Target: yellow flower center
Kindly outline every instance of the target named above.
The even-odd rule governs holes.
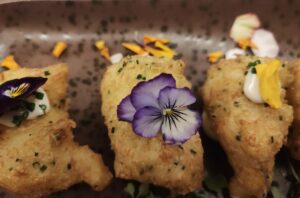
[[[260,93],[263,100],[272,107],[277,109],[281,107],[282,103],[280,95],[280,86],[279,71],[281,64],[282,63],[278,60],[274,60],[268,63],[259,64],[256,66],[257,76],[259,80]]]
[[[10,90],[6,90],[5,93],[6,96],[13,98],[17,97],[21,95],[25,92],[26,92],[26,91],[29,86],[30,85],[26,83],[22,83],[21,85],[15,88],[11,88]]]

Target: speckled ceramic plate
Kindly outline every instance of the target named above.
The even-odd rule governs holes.
[[[77,142],[90,145],[93,150],[103,155],[105,162],[112,170],[113,153],[110,149],[109,141],[104,123],[100,113],[100,104],[98,92],[98,84],[102,74],[108,64],[93,46],[97,39],[105,39],[112,52],[126,52],[120,45],[122,41],[140,40],[145,32],[147,33],[168,38],[178,45],[176,51],[180,53],[187,65],[186,76],[192,81],[195,88],[202,84],[208,64],[206,60],[207,52],[218,50],[227,50],[235,45],[229,38],[229,31],[234,18],[238,15],[250,11],[258,14],[263,22],[263,26],[273,31],[280,44],[280,57],[287,59],[300,57],[299,47],[300,43],[300,2],[295,0],[280,1],[276,0],[257,1],[251,0],[227,0],[187,1],[168,0],[160,1],[156,0],[146,1],[78,1],[74,2],[34,1],[7,3],[11,0],[1,0],[0,11],[0,57],[10,54],[14,54],[17,61],[25,66],[34,67],[40,67],[59,62],[67,62],[70,67],[70,85],[69,94],[72,100],[70,113],[73,119],[78,123],[78,128],[74,131]],[[50,197],[122,197],[126,196],[123,189],[127,182],[119,179],[114,179],[113,183],[102,192],[95,192],[86,185],[80,184],[73,187],[66,191],[57,193]],[[220,148],[208,140],[202,133],[206,155],[205,161],[207,170],[214,169],[226,175],[230,174],[226,160]],[[58,60],[51,56],[51,50],[55,42],[65,40],[70,46],[64,55]],[[276,174],[283,196],[287,191],[289,183],[283,178],[284,174],[279,167]],[[212,193],[201,191],[203,197],[216,197]],[[167,191],[159,189],[159,193],[166,197]],[[0,193],[2,197],[10,196],[4,193]]]

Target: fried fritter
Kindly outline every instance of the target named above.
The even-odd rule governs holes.
[[[115,153],[115,159],[114,166],[116,176],[120,178],[137,180],[146,183],[151,183],[169,188],[176,193],[183,194],[196,190],[201,186],[203,175],[203,150],[199,134],[195,135],[189,140],[181,146],[164,144],[161,135],[150,139],[138,136],[133,132],[131,124],[127,122],[119,121],[117,115],[117,107],[121,100],[127,96],[135,85],[141,81],[136,77],[141,75],[148,80],[153,78],[163,73],[171,73],[176,80],[177,87],[191,87],[191,85],[184,76],[183,72],[185,67],[182,61],[177,61],[164,58],[158,58],[147,56],[134,56],[125,58],[120,62],[107,68],[101,83],[102,111],[105,118],[105,122],[109,130],[109,135],[111,142],[111,146]]]
[[[297,160],[300,160],[300,91],[299,93],[300,87],[300,60],[296,60],[296,61],[291,62],[288,66],[289,69],[294,76],[294,80],[291,86],[290,85],[287,91],[287,98],[289,103],[293,106],[294,110],[294,118],[291,131],[288,138],[288,147],[293,158]]]
[[[66,98],[67,92],[67,77],[68,69],[64,63],[39,69],[34,69],[24,68],[16,70],[6,71],[0,74],[0,83],[13,79],[29,76],[40,76],[49,78],[43,88],[47,93],[50,101],[51,107],[50,111],[45,115],[33,120],[27,120],[19,128],[9,128],[2,126],[0,128],[0,186],[13,193],[23,197],[41,197],[56,191],[63,190],[74,184],[81,182],[85,182],[92,186],[95,190],[100,190],[110,183],[112,175],[103,163],[101,156],[95,153],[86,146],[80,146],[73,141],[72,128],[76,127],[74,122],[70,120],[67,111],[67,102]]]
[[[206,119],[204,119],[206,128],[211,127],[210,131],[219,141],[226,153],[234,171],[234,175],[231,179],[229,188],[231,195],[241,198],[261,197],[265,197],[272,180],[272,175],[275,155],[286,141],[289,127],[293,119],[293,112],[292,107],[287,104],[285,98],[285,89],[291,82],[292,77],[286,67],[282,67],[280,71],[281,84],[283,88],[281,89],[281,97],[284,102],[283,106],[279,109],[275,109],[263,104],[257,104],[247,99],[243,92],[243,86],[248,63],[260,59],[263,63],[272,60],[253,57],[240,57],[234,60],[223,60],[209,68],[207,79],[201,91],[203,96]]]

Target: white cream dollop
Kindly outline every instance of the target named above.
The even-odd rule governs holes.
[[[244,88],[243,86],[243,91],[247,98],[256,103],[264,103],[264,101],[261,96],[260,91],[259,84],[259,80],[256,74],[252,73],[250,67],[250,70],[249,68],[245,77]]]
[[[50,103],[46,92],[41,88],[40,88],[35,91],[43,95],[43,97],[44,98],[40,99],[34,95],[32,95],[24,100],[30,103],[34,103],[35,105],[33,111],[27,111],[28,113],[27,119],[31,120],[43,115],[45,115],[50,109]],[[16,127],[16,125],[13,121],[14,117],[17,116],[18,116],[24,113],[24,110],[16,110],[5,113],[4,115],[0,116],[0,124],[1,124],[8,127]]]

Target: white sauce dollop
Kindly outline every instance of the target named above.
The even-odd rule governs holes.
[[[247,98],[256,103],[264,103],[264,102],[261,96],[259,86],[259,80],[256,74],[254,74],[251,72],[251,68],[249,68],[247,73],[245,79],[243,90],[244,93]]]
[[[31,120],[43,115],[45,115],[50,109],[50,103],[46,92],[41,88],[38,88],[36,92],[43,94],[43,98],[42,99],[38,99],[35,95],[32,95],[24,100],[30,103],[34,103],[35,105],[35,107],[33,111],[28,111],[28,115],[27,119]],[[1,124],[8,127],[16,127],[16,125],[13,121],[14,117],[22,114],[24,111],[19,110],[15,110],[5,113],[4,115],[0,116],[0,124]]]

